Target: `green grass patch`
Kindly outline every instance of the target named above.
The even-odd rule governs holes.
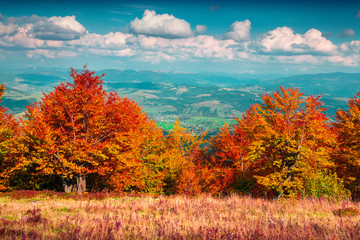
[[[173,129],[174,124],[172,123],[157,123],[158,126],[163,129],[167,131],[169,131]]]
[[[236,120],[234,119],[228,119],[212,117],[193,117],[186,121],[192,124],[204,126],[210,129],[218,128],[223,127],[225,123],[229,124],[231,126],[234,124],[236,124]]]

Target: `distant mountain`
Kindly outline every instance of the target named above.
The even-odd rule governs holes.
[[[329,111],[328,110],[329,115],[333,116],[338,108],[347,109],[347,102],[349,98],[354,97],[357,92],[360,92],[360,73],[322,73],[320,74],[312,74],[291,76],[282,78],[273,79],[273,80],[264,82],[264,87],[271,91],[278,90],[279,86],[288,87],[293,87],[298,88],[307,95],[322,95],[322,100]]]
[[[111,82],[165,82],[183,84],[197,85],[202,86],[206,85],[219,86],[231,86],[247,84],[254,84],[260,82],[259,78],[249,78],[242,75],[237,75],[233,74],[229,75],[224,75],[208,73],[193,73],[171,72],[160,72],[146,71],[124,70],[107,69],[97,72],[101,74],[106,74],[104,78],[106,82],[110,83]]]
[[[95,72],[99,74],[105,73],[104,81],[106,90],[115,90],[122,96],[127,96],[140,104],[147,113],[159,123],[162,127],[167,128],[178,118],[184,126],[196,132],[200,132],[206,130],[215,131],[226,122],[234,123],[233,116],[239,117],[253,104],[260,101],[262,94],[279,90],[279,86],[298,88],[307,95],[321,95],[330,116],[333,116],[338,108],[347,108],[347,100],[360,90],[360,73],[334,73],[301,75],[284,77],[264,76],[266,75],[195,73],[161,72],[107,69]],[[22,71],[18,69],[7,72],[0,72],[0,82],[5,83],[7,87],[3,105],[9,107],[10,111],[16,114],[24,111],[26,106],[42,96],[41,91],[48,92],[61,82],[69,79],[69,70],[53,69],[43,69],[39,71],[29,69]]]

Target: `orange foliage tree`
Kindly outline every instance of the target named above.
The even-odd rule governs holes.
[[[337,161],[337,167],[339,175],[345,179],[345,183],[352,191],[355,197],[359,197],[360,189],[360,176],[359,178],[360,170],[360,92],[355,97],[350,99],[348,103],[348,110],[338,110],[336,114],[336,122],[334,123],[335,129],[338,134],[338,138],[339,146],[335,153],[335,157]]]
[[[248,129],[254,125],[249,117],[241,119],[234,117],[238,124],[234,125],[232,130],[227,124],[222,128],[220,128],[220,133],[211,139],[209,149],[204,151],[209,155],[207,158],[212,170],[218,169],[217,178],[221,172],[224,176],[217,180],[218,190],[223,189],[239,191],[245,193],[249,193],[254,182],[252,174],[252,163],[249,158],[249,146],[251,142],[251,137]],[[211,189],[217,189],[214,185]]]
[[[122,161],[127,158],[124,155],[143,143],[144,138],[142,134],[143,130],[154,124],[146,116],[135,102],[126,98],[120,98],[117,93],[104,91],[102,76],[96,76],[95,73],[84,68],[81,72],[71,69],[72,82],[63,82],[51,92],[43,97],[40,102],[31,105],[25,115],[26,119],[22,123],[24,133],[19,142],[19,151],[24,153],[16,168],[19,169],[34,165],[38,173],[49,175],[55,174],[61,176],[65,192],[75,191],[82,194],[86,189],[86,175],[93,174],[104,175],[116,172],[121,172],[121,168],[130,170],[135,163],[136,166],[138,159],[131,162]]]
[[[189,193],[194,191],[197,192],[194,188],[189,185],[189,180],[191,181],[195,188],[197,188],[195,179],[191,180],[187,178],[192,174],[188,174],[195,168],[193,155],[199,151],[201,146],[207,143],[206,139],[205,141],[206,132],[201,135],[197,135],[193,134],[180,125],[180,123],[177,119],[172,130],[169,131],[167,135],[163,139],[163,148],[164,146],[163,156],[165,157],[166,177],[164,180],[165,182],[166,193],[170,194],[173,193]]]
[[[262,103],[253,105],[240,119],[235,118],[237,123],[231,131],[226,125],[216,137],[212,139],[210,147],[210,160],[206,161],[217,167],[228,171],[227,181],[229,186],[238,191],[248,192],[253,188],[252,193],[258,192],[273,195],[290,196],[331,194],[328,189],[321,189],[327,175],[331,176],[333,182],[337,183],[339,179],[330,170],[335,166],[330,154],[336,143],[336,136],[332,130],[331,126],[318,97],[309,96],[305,97],[296,89],[291,88],[287,89],[281,88],[280,91],[262,96]],[[212,172],[217,168],[211,168]]]
[[[255,175],[257,183],[269,190],[274,190],[279,194],[283,196],[295,196],[303,192],[311,174],[332,168],[334,165],[333,161],[330,157],[330,153],[336,142],[335,134],[331,130],[330,125],[321,103],[318,97],[309,96],[305,97],[296,89],[291,88],[287,89],[281,88],[281,90],[273,93],[272,95],[262,95],[262,104],[256,104],[245,114],[244,119],[251,118],[254,125],[250,127],[249,135],[253,138],[249,147],[249,159],[253,162],[255,170]]]
[[[18,122],[14,118],[12,114],[5,113],[8,109],[2,106],[0,108],[0,191],[7,190],[7,182],[9,177],[9,173],[8,169],[13,167],[14,163],[8,156],[11,143],[14,136],[18,134]],[[5,85],[1,84],[0,87],[0,103],[5,91]]]
[[[110,178],[117,191],[137,191],[160,194],[172,194],[179,191],[182,187],[179,179],[186,170],[192,167],[194,163],[190,160],[194,151],[198,150],[199,146],[206,142],[204,139],[205,134],[198,136],[192,134],[180,125],[179,121],[176,121],[173,128],[164,136],[161,130],[155,126],[147,128],[140,137],[134,137],[129,141],[137,141],[136,147],[125,154],[119,154],[116,152],[113,156],[118,158],[119,165],[115,172]],[[124,144],[116,144],[112,146],[119,149]]]

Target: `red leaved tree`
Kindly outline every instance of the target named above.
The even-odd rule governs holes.
[[[17,168],[21,168],[30,165],[35,165],[38,173],[50,175],[55,174],[62,177],[65,192],[75,191],[82,194],[86,189],[86,176],[93,173],[105,175],[115,171],[119,164],[119,158],[113,157],[114,153],[108,152],[116,146],[116,155],[132,150],[134,144],[140,145],[137,140],[146,126],[153,124],[146,116],[135,102],[126,98],[120,98],[116,92],[106,92],[103,88],[102,76],[96,76],[95,73],[84,68],[81,72],[71,69],[71,76],[74,81],[62,83],[51,92],[43,97],[39,103],[32,104],[28,109],[23,122],[24,133],[21,142],[25,153]]]

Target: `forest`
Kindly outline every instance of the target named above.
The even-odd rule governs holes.
[[[340,109],[336,112],[335,121],[329,118],[320,96],[307,95],[296,88],[280,88],[276,91],[262,95],[260,103],[255,103],[241,116],[233,116],[237,123],[232,126],[225,125],[220,129],[218,134],[208,139],[205,134],[196,135],[185,129],[176,121],[173,128],[164,133],[137,103],[126,97],[120,97],[116,92],[103,90],[103,75],[98,75],[85,67],[81,71],[71,69],[72,82],[63,82],[47,94],[43,92],[41,100],[31,103],[22,119],[18,120],[3,107],[0,111],[0,191],[7,192],[18,190],[50,190],[81,193],[90,192],[119,192],[170,195],[174,194],[195,195],[205,193],[215,196],[222,196],[234,193],[266,198],[284,197],[289,198],[315,198],[358,199],[360,195],[360,92],[348,101],[348,109]],[[6,86],[2,84],[0,90],[2,97],[5,93]]]

